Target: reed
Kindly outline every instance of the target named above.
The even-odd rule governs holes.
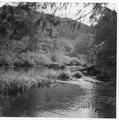
[[[37,87],[46,87],[44,86],[49,87],[51,84],[51,80],[53,80],[53,78],[48,77],[48,74],[47,76],[43,76],[39,77],[41,76],[36,77],[30,76],[18,75],[14,73],[15,74],[6,73],[8,74],[2,74],[1,72],[0,81],[0,94],[4,96],[17,96],[18,94],[22,95],[27,91],[25,90],[34,89]]]

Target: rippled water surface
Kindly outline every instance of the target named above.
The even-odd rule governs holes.
[[[9,98],[1,96],[0,99],[0,116],[5,117],[9,117],[13,116],[18,117],[23,117],[28,116],[28,117],[32,116],[37,117],[72,117],[101,118],[112,118],[116,116],[115,114],[116,110],[115,104],[113,104],[113,100],[114,98],[110,91],[105,89],[106,90],[95,89],[95,84],[90,82],[86,85],[87,87],[89,84],[89,88],[83,87],[79,85],[73,84],[61,83],[57,83],[53,84],[49,87],[38,88],[32,89],[28,91],[22,96],[18,96],[14,98]],[[29,70],[15,69],[15,71],[13,70],[6,70],[7,72],[18,73],[18,75],[23,74],[28,76],[28,74],[31,75],[39,75],[39,72],[43,72],[43,69],[39,70]]]

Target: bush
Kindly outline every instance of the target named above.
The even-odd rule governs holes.
[[[84,62],[75,57],[72,57],[71,60],[71,65],[79,65],[84,66],[86,64]]]
[[[60,57],[55,53],[53,54],[51,54],[50,58],[52,62],[57,62],[58,61],[58,57]]]
[[[58,63],[52,63],[46,66],[50,69],[54,69],[56,70],[60,69],[64,69],[65,67],[65,66]]]
[[[61,59],[62,64],[65,65],[69,65],[71,62],[71,58],[68,56],[63,56]]]
[[[60,75],[56,76],[58,77],[56,78],[64,81],[68,81],[66,80],[70,79],[70,76],[68,72],[62,72],[58,74]]]
[[[61,63],[62,61],[61,60],[64,55],[60,53],[56,52],[51,54],[50,53],[50,58],[52,62]]]
[[[56,53],[51,54],[51,57],[50,57],[53,63],[54,62],[59,63],[63,65],[69,65],[71,61],[71,58],[70,57],[60,53],[54,52]]]
[[[28,56],[28,60],[35,65],[50,65],[48,64],[52,63],[48,56],[44,54],[34,53],[29,53]]]
[[[47,72],[45,77],[48,79],[52,80],[56,80],[58,75],[58,72],[51,70],[53,71],[49,71]]]
[[[71,75],[73,76],[71,77],[80,78],[84,75],[79,71],[75,72]]]

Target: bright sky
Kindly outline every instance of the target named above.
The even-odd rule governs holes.
[[[81,3],[78,5],[75,4],[75,2],[70,5],[72,6],[69,5],[67,9],[68,10],[61,10],[56,13],[57,16],[71,18],[75,20],[81,15],[84,15],[88,13],[92,10],[93,6],[94,5],[87,6],[89,7],[83,8],[83,5],[84,7],[83,2],[81,5]],[[92,23],[89,22],[89,18],[91,14],[92,13],[89,14],[85,17],[81,19],[81,23],[82,22],[85,24],[89,25]],[[116,4],[114,3],[109,3],[107,7],[113,10],[117,9],[116,8]],[[77,17],[76,15],[77,11],[79,11],[82,7],[83,9],[79,15]],[[48,13],[52,13],[53,12],[49,9],[48,9],[44,12]]]
[[[62,17],[66,17],[74,19],[75,19],[79,18],[76,16],[77,11],[79,11],[83,6],[83,4],[76,5],[74,1],[71,5],[72,6],[69,5],[67,9],[68,10],[61,10],[56,13],[56,15]],[[90,25],[89,18],[91,14],[88,14],[85,18],[81,19],[81,23],[82,22],[85,24]],[[83,14],[86,14],[91,11],[92,7],[92,5],[89,6],[84,9],[83,10],[79,15],[79,16]],[[108,6],[109,8],[114,10],[115,8],[116,10],[116,4],[114,3],[109,3]],[[53,12],[49,9],[46,9],[45,11],[46,13],[50,13]],[[7,2],[0,2],[0,6],[2,6],[7,3],[9,3]],[[10,3],[10,1],[9,4],[13,5],[13,3]]]

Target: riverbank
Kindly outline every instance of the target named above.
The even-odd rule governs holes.
[[[33,89],[39,87],[48,87],[53,83],[57,82],[58,80],[63,81],[68,81],[72,80],[73,82],[76,78],[80,78],[84,75],[79,71],[72,72],[70,69],[63,69],[63,70],[56,66],[56,64],[53,64],[53,68],[52,69],[48,69],[48,67],[35,68],[31,68],[31,67],[26,69],[24,72],[20,72],[20,69],[22,70],[23,68],[15,68],[13,67],[9,68],[4,68],[0,69],[0,94],[4,96],[17,96],[17,94],[24,94],[25,91],[29,89]],[[28,69],[27,75],[26,73],[27,69]],[[54,68],[55,66],[55,70]]]
[[[10,69],[10,71],[7,71],[3,69],[1,70],[0,71],[0,94],[6,96],[17,96],[18,93],[22,94],[20,95],[24,94],[25,91],[29,89],[33,89],[37,87],[43,87],[47,86],[48,87],[50,86],[53,81],[54,83],[54,79],[49,78],[48,73],[50,76],[50,72],[49,70],[45,70],[47,71],[43,73],[38,74],[40,73],[34,74],[36,73],[32,73],[32,71],[24,75],[24,72],[23,74],[19,72],[16,71],[15,73],[13,69]]]
[[[57,71],[53,69],[43,68],[32,68],[30,69],[29,67],[28,71],[26,70],[22,72],[21,73],[19,68],[15,69],[15,70],[9,68],[7,69],[0,69],[0,94],[4,96],[9,96],[14,97],[12,96],[17,96],[18,94],[23,95],[25,92],[26,91],[30,89],[34,89],[38,87],[49,87],[53,84],[55,83],[59,83],[59,82],[71,84],[78,85],[85,88],[85,87],[91,89],[88,85],[93,83],[98,85],[104,88],[106,84],[104,82],[96,80],[96,79],[89,76],[87,78],[82,72],[78,71],[71,71],[71,69],[67,69],[61,70],[62,69],[57,70]],[[22,67],[21,70],[23,69]]]

